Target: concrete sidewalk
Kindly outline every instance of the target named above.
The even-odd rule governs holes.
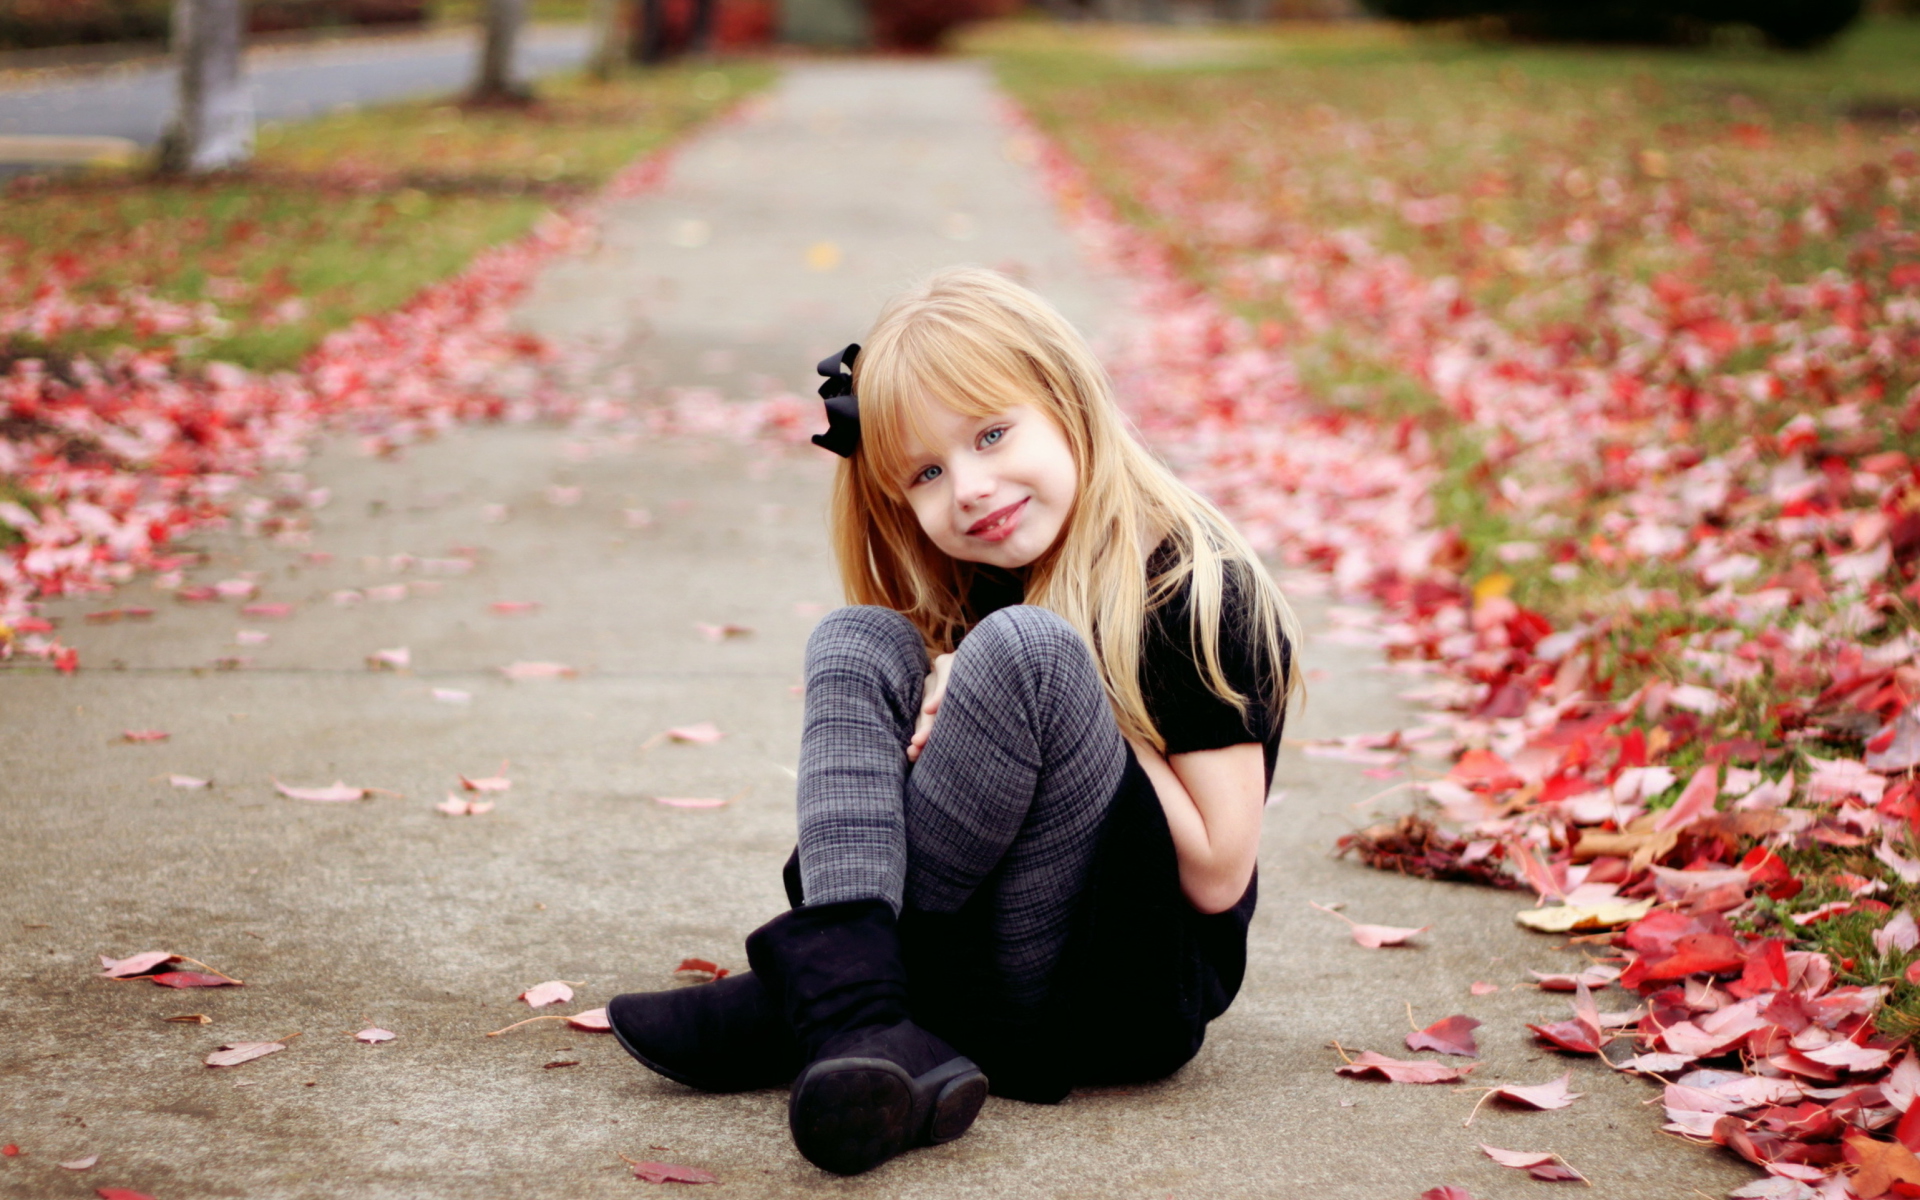
[[[813,619],[839,597],[821,520],[831,457],[710,442],[629,443],[528,427],[464,430],[388,463],[325,446],[308,474],[334,491],[314,540],[331,565],[258,541],[207,535],[203,583],[259,571],[263,598],[299,606],[286,621],[243,620],[232,607],[163,604],[151,624],[82,625],[83,604],[50,606],[89,667],[76,677],[0,674],[0,839],[12,852],[0,886],[0,1140],[25,1152],[0,1161],[0,1197],[84,1197],[100,1186],[129,1186],[159,1197],[590,1197],[646,1195],[619,1155],[711,1170],[723,1196],[1406,1198],[1448,1182],[1489,1200],[1553,1192],[1482,1157],[1474,1143],[1563,1153],[1607,1200],[1721,1195],[1752,1172],[1659,1133],[1654,1086],[1536,1048],[1522,1023],[1564,1018],[1566,1001],[1523,986],[1527,968],[1566,969],[1576,958],[1511,923],[1519,895],[1399,879],[1327,857],[1379,783],[1349,765],[1284,755],[1261,851],[1261,897],[1246,988],[1190,1067],[1156,1086],[1083,1092],[1054,1108],[993,1099],[969,1136],[845,1181],[814,1170],[790,1148],[783,1092],[700,1096],[637,1068],[609,1038],[544,1021],[493,1039],[482,1035],[530,1014],[514,996],[543,979],[575,980],[578,1012],[624,990],[669,987],[684,956],[743,967],[742,938],[783,905],[777,871],[792,841],[800,653]],[[523,314],[532,329],[595,340],[656,381],[747,394],[759,372],[806,387],[813,359],[863,334],[881,297],[934,265],[970,260],[1019,270],[1089,330],[1109,329],[1125,286],[1083,266],[996,120],[987,73],[971,63],[927,62],[796,66],[762,107],[690,145],[663,192],[617,206],[598,252],[554,268]],[[1484,1111],[1463,1130],[1478,1090],[1348,1081],[1330,1042],[1404,1057],[1409,1009],[1421,1026],[1456,1012],[1481,1018],[1478,1084],[1543,1083],[1571,1067],[1583,1099],[1563,1112]],[[1360,647],[1311,645],[1312,700],[1290,733],[1313,738],[1410,723],[1398,677]],[[97,954],[186,953],[246,980],[247,987],[182,992],[97,978]],[[1344,901],[1357,920],[1434,928],[1409,950],[1363,950],[1307,901]],[[505,758],[513,785],[488,815],[450,818],[433,810],[460,775],[492,775]],[[228,1070],[201,1065],[219,1044],[299,1033],[287,1051]],[[386,788],[358,804],[312,804],[275,795],[273,781]],[[578,678],[509,683],[497,669],[520,659],[565,662]],[[666,727],[705,720],[727,733],[717,745],[649,744]],[[466,575],[431,576],[392,557],[449,558],[458,546],[478,564]],[[398,586],[406,598],[335,606],[341,590]],[[410,672],[369,672],[364,656],[404,645]],[[753,635],[711,644],[695,623],[750,625]],[[715,810],[663,807],[656,796],[734,798]],[[400,1035],[381,1047],[351,1039],[367,1023]],[[492,601],[540,601],[533,615],[496,616]],[[168,742],[124,744],[122,730],[168,729]],[[170,788],[167,772],[212,778],[209,791]],[[79,1175],[54,1164],[98,1153],[100,1165]],[[266,645],[234,645],[240,627],[269,632]]]

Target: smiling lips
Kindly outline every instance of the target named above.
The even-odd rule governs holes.
[[[1029,499],[1022,500],[997,510],[977,522],[968,529],[967,534],[993,543],[1004,540],[1016,530],[1020,515]]]

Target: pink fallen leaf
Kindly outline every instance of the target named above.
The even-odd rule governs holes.
[[[155,1200],[151,1195],[131,1189],[118,1187],[102,1187],[96,1189],[96,1196],[101,1200]]]
[[[539,601],[495,601],[488,606],[494,614],[506,616],[527,615],[537,611],[542,607]]]
[[[706,640],[716,643],[726,640],[751,636],[755,632],[752,627],[733,623],[713,624],[696,622],[694,627]]]
[[[652,1183],[682,1183],[691,1184],[718,1183],[717,1177],[702,1170],[675,1165],[649,1161],[639,1162],[628,1159],[635,1178]]]
[[[1806,926],[1849,913],[1855,909],[1854,902],[1835,900],[1821,905],[1804,913],[1792,914],[1790,918],[1797,925]]]
[[[493,810],[495,803],[490,801],[474,801],[449,793],[446,800],[434,806],[436,810],[451,816],[463,816],[482,815]]]
[[[1497,993],[1501,990],[1498,984],[1482,981],[1476,981],[1469,986],[1470,994],[1474,996],[1483,996]]]
[[[1450,1185],[1430,1189],[1420,1194],[1419,1200],[1476,1200],[1471,1194],[1464,1189]]]
[[[1356,1078],[1377,1077],[1393,1082],[1425,1084],[1458,1082],[1478,1066],[1477,1062],[1453,1066],[1437,1062],[1414,1060],[1396,1060],[1372,1051],[1365,1051],[1348,1063],[1336,1068],[1336,1073]]]
[[[1453,1015],[1436,1022],[1423,1030],[1406,1035],[1406,1043],[1411,1051],[1429,1050],[1445,1054],[1471,1058],[1477,1055],[1477,1047],[1472,1031],[1481,1025],[1480,1021],[1464,1015]]]
[[[250,603],[243,606],[240,611],[244,615],[249,617],[275,619],[288,617],[294,612],[295,606],[289,603]]]
[[[367,1044],[377,1044],[393,1040],[398,1036],[394,1033],[379,1027],[370,1027],[360,1031],[354,1035],[355,1040]]]
[[[461,689],[445,688],[432,688],[430,697],[437,702],[462,705],[471,703],[472,697],[471,693]]]
[[[1348,923],[1354,941],[1365,948],[1378,948],[1404,945],[1412,937],[1430,930],[1431,926],[1412,928],[1364,924],[1353,921],[1336,910],[1310,901],[1310,906],[1335,916]]]
[[[1649,1052],[1627,1059],[1615,1064],[1618,1069],[1653,1074],[1667,1074],[1683,1069],[1695,1061],[1694,1056],[1679,1053],[1659,1052]]]
[[[274,786],[279,793],[289,798],[306,801],[333,803],[358,801],[366,798],[371,789],[349,786],[338,780],[332,785],[324,787],[294,787],[283,784],[274,778]]]
[[[1508,1085],[1493,1089],[1488,1093],[1493,1098],[1542,1110],[1558,1109],[1567,1107],[1584,1093],[1571,1093],[1569,1089],[1571,1074],[1570,1069],[1558,1079],[1545,1084],[1528,1086]]]
[[[1537,971],[1530,971],[1535,977],[1539,988],[1544,991],[1571,992],[1583,985],[1590,987],[1602,987],[1618,979],[1622,972],[1620,968],[1597,963],[1576,973],[1544,973]]]
[[[379,650],[367,655],[365,662],[370,671],[391,670],[397,671],[407,669],[410,665],[410,651],[406,646]]]
[[[574,993],[567,982],[555,980],[541,983],[521,993],[518,998],[526,1002],[530,1008],[537,1008],[552,1004],[571,1002]]]
[[[675,797],[655,796],[655,802],[664,806],[691,809],[708,809],[726,806],[730,801],[723,798],[699,797]]]
[[[1573,1020],[1544,1025],[1528,1025],[1537,1035],[1558,1048],[1578,1053],[1599,1054],[1601,1049],[1598,1031],[1583,1021]]]
[[[479,792],[503,792],[510,789],[511,781],[503,774],[509,764],[504,760],[500,768],[501,774],[492,777],[476,778],[471,779],[463,775],[458,776],[462,786],[465,790]]]
[[[1655,832],[1684,829],[1714,811],[1716,799],[1719,793],[1719,765],[1707,764],[1698,769],[1673,805],[1656,817],[1653,826]]]
[[[567,1025],[578,1030],[596,1032],[610,1032],[610,1022],[605,1008],[598,1008],[567,1016],[565,1020]]]
[[[122,739],[130,743],[148,743],[166,741],[171,737],[170,732],[154,729],[145,730],[128,730],[123,732]]]
[[[172,787],[182,789],[205,789],[211,786],[210,780],[179,774],[169,774],[168,781]]]
[[[578,674],[575,668],[557,662],[537,661],[518,661],[500,669],[508,680],[519,681],[539,679],[570,678]]]
[[[707,744],[716,742],[725,736],[712,722],[702,722],[690,725],[670,728],[666,732],[666,736],[675,742],[695,744]]]
[[[1877,952],[1884,957],[1892,951],[1903,953],[1912,952],[1920,942],[1920,928],[1909,911],[1902,909],[1886,925],[1872,933],[1872,941]]]
[[[244,986],[241,982],[222,975],[203,972],[187,971],[169,971],[148,976],[154,984],[165,987],[181,989],[233,986]]]
[[[94,1154],[80,1159],[58,1162],[58,1166],[64,1169],[77,1172],[89,1170],[98,1163],[100,1155]]]
[[[205,1064],[210,1067],[225,1067],[237,1065],[286,1049],[284,1042],[271,1041],[267,1042],[241,1042],[225,1044],[206,1058]]]
[[[130,978],[151,974],[157,967],[176,960],[179,956],[171,952],[159,951],[148,951],[117,960],[101,956],[102,976],[110,978]]]
[[[1504,1166],[1526,1170],[1535,1178],[1547,1181],[1575,1181],[1586,1182],[1585,1178],[1552,1152],[1527,1152],[1507,1150],[1479,1143],[1479,1148],[1489,1157]]]

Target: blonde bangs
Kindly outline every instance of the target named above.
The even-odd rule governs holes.
[[[911,313],[889,309],[855,363],[854,386],[859,399],[862,452],[874,482],[890,497],[903,502],[910,443],[930,444],[936,438],[928,417],[927,401],[968,417],[985,417],[1025,404],[1043,408],[1059,419],[1045,385],[1031,370],[1031,360],[1011,350],[1003,339],[984,335],[969,322],[954,320],[952,314],[929,309]]]

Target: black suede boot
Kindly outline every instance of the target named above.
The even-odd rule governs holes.
[[[798,908],[763,926],[746,941],[749,961],[786,1017],[806,1063],[790,1095],[790,1128],[800,1153],[823,1169],[847,1175],[863,1172],[912,1147],[954,1140],[970,1127],[988,1092],[987,1080],[973,1062],[909,1019],[906,975],[892,908],[880,899]]]
[[[651,993],[632,993],[615,996],[606,1007],[611,1030],[622,1047],[646,1067],[674,1081],[708,1092],[734,1092],[789,1084],[803,1065],[799,1048],[782,1013],[754,973],[745,971],[708,983]]]

